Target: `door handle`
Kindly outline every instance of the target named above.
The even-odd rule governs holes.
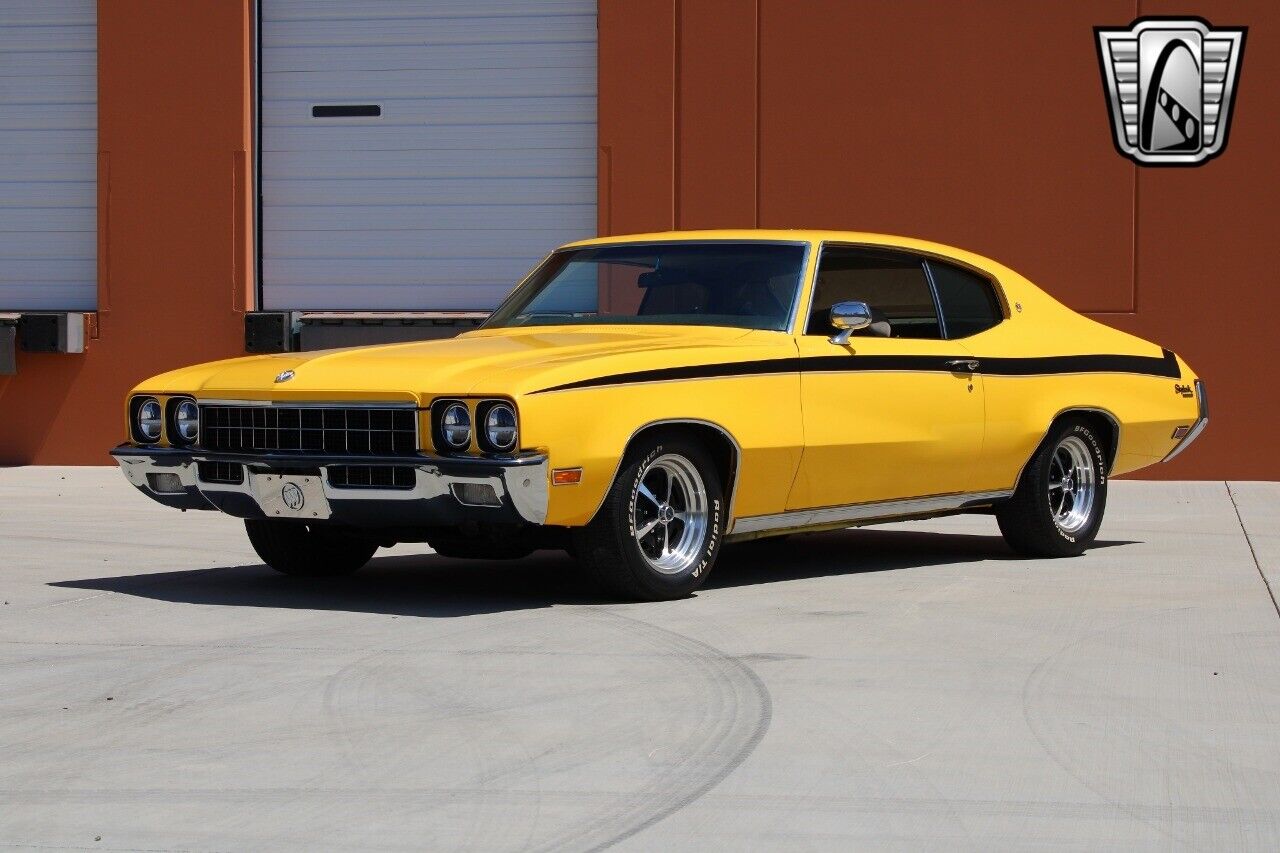
[[[955,359],[945,362],[945,365],[954,372],[976,372],[980,363],[978,359]]]

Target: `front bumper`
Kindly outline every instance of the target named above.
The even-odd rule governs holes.
[[[448,527],[469,522],[542,525],[546,519],[549,481],[546,455],[532,452],[499,458],[415,456],[356,456],[285,453],[228,454],[185,449],[121,445],[111,452],[129,482],[153,500],[175,509],[218,510],[242,518],[289,518],[326,521],[363,528]],[[416,474],[411,488],[334,486],[329,475],[333,466],[411,466]],[[243,480],[239,484],[204,481],[200,475],[200,462],[217,462],[243,466]],[[476,502],[476,486],[484,500]]]

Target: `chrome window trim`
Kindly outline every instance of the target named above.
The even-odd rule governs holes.
[[[920,257],[920,262],[933,299],[941,340],[949,340],[950,336],[947,331],[946,322],[936,284],[929,259],[925,257]]]
[[[817,243],[817,257],[813,272],[813,281],[804,317],[808,317],[816,291],[816,280],[823,252],[828,248],[859,248],[895,251],[921,258],[933,294],[941,331],[944,318],[928,262],[934,259],[972,272],[987,281],[993,289],[1002,313],[1001,319],[996,325],[965,338],[948,338],[944,336],[940,340],[964,340],[990,331],[1011,318],[1011,304],[998,277],[988,270],[943,253],[933,252],[887,243],[850,242],[835,240],[822,240]],[[804,333],[804,325],[796,325],[794,333],[796,337],[818,337]]]
[[[488,325],[493,316],[497,315],[528,281],[551,260],[561,253],[610,248],[648,248],[686,244],[717,245],[771,245],[804,247],[796,290],[792,305],[790,323],[781,329],[757,329],[739,326],[701,326],[709,328],[733,328],[748,331],[760,331],[786,334],[794,328],[809,271],[809,261],[812,255],[814,244],[813,240],[755,239],[714,238],[710,239],[689,238],[647,241],[623,241],[563,246],[553,251],[527,275],[490,314],[490,318],[476,329],[517,328],[508,326],[498,327]],[[701,327],[700,324],[688,323],[681,326]],[[617,325],[644,325],[621,323]],[[590,325],[586,324],[564,324],[569,325]]]
[[[735,536],[739,536],[785,530],[798,530],[870,521],[887,521],[921,515],[953,511],[984,505],[1010,497],[1014,490],[996,490],[998,491],[958,493],[796,510],[767,515],[746,517],[738,520],[731,531]]]

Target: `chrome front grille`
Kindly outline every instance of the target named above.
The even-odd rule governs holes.
[[[200,445],[207,450],[222,452],[309,452],[331,454],[409,455],[417,451],[417,411],[413,408],[297,406],[205,405],[201,407]]]

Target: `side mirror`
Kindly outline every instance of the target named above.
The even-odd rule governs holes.
[[[870,308],[866,303],[858,301],[846,301],[837,303],[831,307],[829,314],[829,323],[839,331],[829,339],[832,344],[843,346],[847,345],[852,332],[868,327],[873,321]]]

